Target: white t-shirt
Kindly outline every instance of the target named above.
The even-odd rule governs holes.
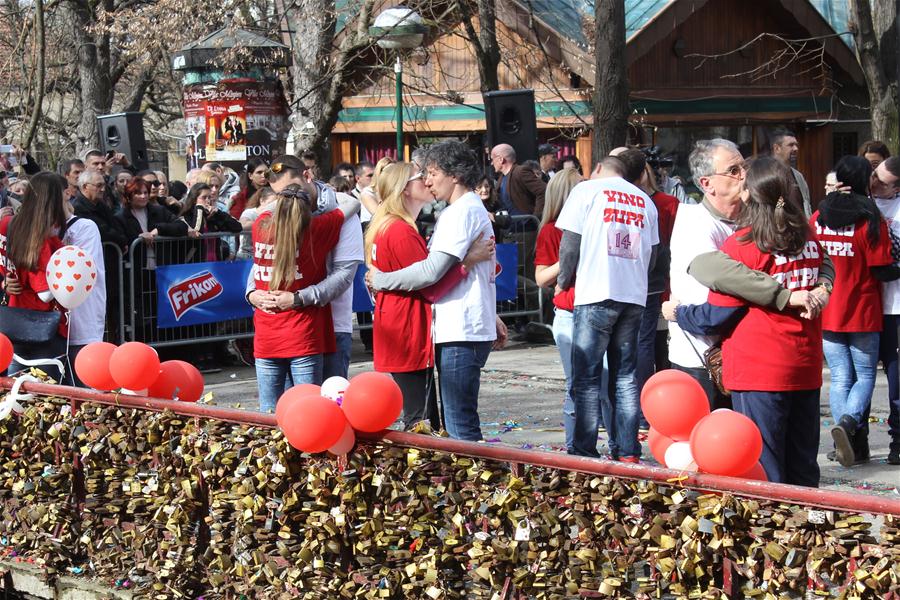
[[[892,199],[888,199],[874,198],[875,202],[887,223],[892,235],[900,238],[900,195]],[[882,282],[883,295],[882,299],[883,307],[883,314],[888,315],[900,315],[900,280]]]
[[[97,276],[93,290],[84,302],[70,311],[69,318],[69,345],[79,346],[103,340],[105,327],[106,307],[105,266],[101,238],[97,225],[88,218],[77,218],[66,230],[62,240],[64,244],[76,246],[82,249],[92,258],[97,271]]]
[[[648,287],[648,270],[653,246],[659,243],[657,210],[648,196],[639,188],[619,177],[608,177],[579,183],[572,190],[556,222],[557,228],[581,235],[580,255],[576,273],[575,292],[575,306],[611,300],[645,306]]]
[[[457,342],[492,341],[496,339],[496,261],[488,260],[479,263],[469,272],[468,276],[434,305],[434,322],[433,335],[435,343]],[[479,196],[472,191],[460,197],[441,212],[430,243],[430,252],[443,252],[454,256],[461,260],[465,257],[472,243],[482,234],[486,240],[493,238],[493,232],[488,215]]]
[[[364,258],[363,238],[360,221],[356,215],[352,215],[343,224],[337,245],[330,255],[329,264],[329,273],[331,270],[330,266],[336,262],[355,261],[363,262]],[[353,283],[341,294],[332,300],[331,307],[334,330],[337,333],[353,333],[352,312]],[[339,201],[342,193],[338,193]]]
[[[373,186],[367,186],[366,188],[362,189],[357,186],[351,195],[355,198],[360,200],[360,211],[359,218],[361,223],[367,223],[372,220],[372,215],[361,201],[361,197],[364,192],[370,192],[374,194],[374,190]]]
[[[670,244],[671,254],[670,274],[671,296],[682,304],[702,304],[707,302],[709,289],[701,284],[688,273],[689,264],[700,254],[719,250],[727,238],[731,236],[734,230],[732,224],[724,222],[715,216],[702,204],[680,204],[676,217]],[[703,366],[698,354],[702,356],[706,349],[718,340],[718,336],[696,336],[689,333],[690,341],[686,338],[686,334],[675,321],[670,324],[669,358],[671,362],[684,367],[699,368]]]

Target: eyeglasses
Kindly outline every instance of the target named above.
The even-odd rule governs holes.
[[[738,165],[733,165],[723,172],[715,172],[711,175],[716,175],[723,176],[735,179],[740,179],[745,171],[745,167],[741,164],[736,164]]]
[[[420,171],[409,177],[408,181],[407,179],[407,184],[413,181],[420,179],[422,179],[425,175],[424,171]]]

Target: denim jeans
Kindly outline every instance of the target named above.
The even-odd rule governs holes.
[[[474,441],[481,441],[482,437],[478,412],[478,400],[480,385],[480,372],[486,362],[492,346],[492,341],[484,342],[456,342],[436,344],[437,362],[439,373],[440,399],[443,407],[444,423],[450,438]]]
[[[900,315],[884,315],[883,328],[880,339],[880,358],[888,383],[888,401],[889,407],[888,430],[892,440],[900,440],[900,373],[898,373],[898,331],[900,327]]]
[[[347,378],[348,374],[351,355],[352,337],[352,333],[335,332],[336,347],[336,351],[333,353],[324,354],[323,373],[323,380],[335,376]]]
[[[637,439],[639,416],[639,396],[635,377],[638,336],[643,306],[608,300],[599,303],[575,306],[572,361],[572,390],[576,411],[576,421],[573,454],[585,456],[600,457],[597,448],[597,431],[602,417],[608,431],[610,452],[615,457],[640,457],[641,447]],[[609,399],[607,412],[603,409],[602,394],[603,359],[605,354],[608,358],[610,387],[615,389],[615,395]]]
[[[770,482],[785,483],[810,487],[818,487],[820,471],[817,461],[820,428],[819,419],[820,389],[802,391],[780,392],[736,391],[732,393],[734,410],[750,418],[757,426],[761,434],[763,445],[760,461]]]
[[[823,336],[823,348],[825,357],[831,372],[831,381],[829,402],[833,420],[836,424],[845,415],[850,415],[858,425],[862,425],[868,412],[874,390],[879,348],[879,332],[838,332],[824,331]]]
[[[636,366],[636,382],[639,395],[648,379],[656,372],[656,349],[657,327],[661,311],[661,293],[647,295],[646,304],[642,312],[639,333]],[[640,424],[645,428],[649,428],[649,425],[641,412],[640,417]]]
[[[258,386],[260,412],[274,412],[277,401],[288,386],[294,386],[305,383],[322,384],[323,354],[318,354],[292,358],[255,358],[255,364]]]
[[[573,313],[556,307],[552,327],[553,337],[558,349],[566,380],[566,390],[563,408],[563,420],[567,450],[571,453],[573,449],[575,418],[575,407],[571,387],[571,370],[573,322]]]

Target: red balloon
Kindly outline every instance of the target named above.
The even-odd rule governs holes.
[[[81,349],[76,356],[74,364],[74,369],[79,379],[86,385],[97,390],[108,391],[120,387],[110,373],[110,366],[111,356],[117,348],[114,344],[99,341],[88,344]]]
[[[691,450],[696,463],[701,471],[713,474],[735,476],[748,472],[760,459],[762,448],[762,438],[758,428],[752,420],[744,415],[733,411],[719,411],[704,418],[698,423],[690,437]]]
[[[159,374],[156,380],[148,389],[148,396],[172,400],[177,396],[178,401],[195,402],[201,397],[204,387],[204,380],[202,375],[196,367],[184,361],[176,360],[170,360],[160,364]]]
[[[661,434],[651,426],[648,433],[648,443],[651,453],[660,464],[665,465],[665,453],[668,448],[675,441]]]
[[[753,480],[764,481],[768,481],[768,479],[764,469],[761,463],[757,462],[751,469],[737,477],[744,479]]]
[[[339,441],[347,425],[347,421],[340,407],[332,400],[321,396],[307,395],[295,399],[288,407],[283,415],[281,429],[290,445],[298,450],[312,454],[325,451]]]
[[[109,365],[109,371],[118,387],[134,390],[142,390],[151,386],[160,374],[160,361],[157,353],[152,347],[140,342],[128,342],[115,349],[110,358]]]
[[[12,362],[14,352],[12,343],[5,334],[0,333],[0,371],[6,370]]]
[[[652,376],[644,387],[641,394],[641,408],[650,425],[663,435],[675,441],[689,441],[694,426],[704,417],[709,414],[709,406],[707,397],[703,389],[695,379],[686,373],[672,369],[659,372]]]
[[[300,384],[290,388],[283,393],[276,403],[275,415],[278,426],[282,427],[282,419],[288,408],[292,404],[301,397],[310,395],[321,396],[321,386],[313,384]]]
[[[402,392],[394,380],[388,375],[375,372],[370,372],[357,375],[351,381],[345,392],[342,407],[347,419],[355,430],[366,432],[378,432],[393,424],[402,411],[403,401]]]

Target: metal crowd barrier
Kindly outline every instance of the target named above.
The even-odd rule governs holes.
[[[155,268],[148,268],[148,260],[152,259],[146,253],[149,249],[139,237],[130,245],[125,265],[127,282],[127,300],[125,308],[125,331],[126,341],[140,341],[156,347],[181,345],[252,337],[254,333],[252,318],[235,319],[212,323],[160,329],[157,325],[157,293]],[[205,262],[202,251],[206,240],[234,240],[233,247],[240,248],[240,237],[251,233],[216,233],[204,234],[197,238],[181,238],[157,237],[152,246],[152,258],[156,266]]]
[[[141,341],[156,347],[181,345],[252,337],[254,333],[252,318],[233,319],[215,323],[161,329],[157,327],[157,295],[155,270],[147,267],[147,247],[141,239],[135,239],[125,255],[112,243],[104,243],[104,255],[107,269],[114,269],[107,275],[109,303],[107,312],[106,339],[111,342]],[[543,291],[535,284],[533,272],[534,243],[539,225],[538,219],[530,215],[511,217],[512,226],[504,241],[517,244],[519,252],[516,299],[497,301],[497,314],[503,318],[527,317],[532,321],[545,324]],[[152,247],[156,266],[204,262],[196,248],[202,248],[204,240],[225,239],[232,248],[240,248],[241,237],[250,236],[250,232],[204,234],[197,238],[181,238],[157,237]],[[371,329],[371,323],[361,326],[355,324],[355,329]]]

